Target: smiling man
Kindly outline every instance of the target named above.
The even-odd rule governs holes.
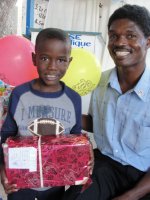
[[[146,200],[150,199],[148,195],[150,192],[150,110],[150,70],[146,64],[146,59],[147,51],[150,46],[150,15],[146,8],[135,5],[130,5],[126,4],[115,11],[110,17],[108,24],[108,34],[109,38],[108,45],[108,49],[113,60],[116,66],[111,70],[103,72],[102,77],[98,86],[92,94],[89,111],[89,115],[83,117],[83,128],[88,131],[93,122],[93,130],[95,139],[98,149],[95,150],[95,164],[92,177],[93,183],[88,189],[81,193],[79,187],[70,188],[66,194],[65,200],[71,199],[84,200],[140,200],[138,199]]]

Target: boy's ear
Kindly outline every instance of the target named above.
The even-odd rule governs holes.
[[[35,67],[36,65],[36,54],[32,52],[32,61],[34,65]]]
[[[73,59],[73,57],[70,57],[69,60],[69,64]]]

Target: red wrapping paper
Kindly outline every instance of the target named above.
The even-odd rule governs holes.
[[[18,188],[34,188],[54,186],[60,186],[80,184],[80,180],[81,181],[90,177],[88,166],[88,164],[91,159],[91,150],[92,146],[86,134],[81,134],[77,135],[71,135],[63,136],[65,135],[57,136],[42,136],[40,142],[38,137],[34,136],[26,137],[8,138],[3,146],[4,155],[6,170],[6,174],[8,179],[10,183],[16,183]],[[21,154],[21,160],[23,167],[19,161],[18,165],[21,165],[21,170],[17,165],[17,155],[19,158]],[[30,148],[36,152],[36,159],[34,154],[26,153]],[[20,153],[22,147],[26,147],[23,151],[24,153]],[[11,150],[17,150],[17,153],[12,153]],[[40,150],[38,144],[40,144],[41,152],[41,157],[40,155]],[[27,169],[25,168],[27,163]],[[39,159],[40,159],[41,158],[41,163]],[[42,172],[39,170],[42,169]]]

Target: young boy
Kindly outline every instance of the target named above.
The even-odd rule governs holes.
[[[10,136],[15,136],[19,134],[20,136],[31,135],[31,134],[27,129],[29,122],[36,118],[43,117],[50,117],[54,118],[58,120],[64,125],[65,129],[65,134],[76,134],[81,132],[81,97],[74,91],[68,87],[62,82],[60,80],[65,74],[70,63],[72,59],[70,56],[71,52],[71,45],[69,37],[67,33],[62,30],[53,28],[48,28],[41,31],[36,38],[35,53],[32,53],[32,58],[33,62],[37,69],[39,76],[37,79],[28,82],[16,87],[11,94],[8,112],[7,116],[2,128],[1,133],[1,142],[4,143],[6,139]],[[15,184],[11,185],[9,184],[4,171],[4,164],[1,167],[1,175],[2,183],[4,187],[5,191],[8,195],[8,200],[36,200],[34,199],[43,200],[60,200],[63,195],[64,191],[64,187],[43,188],[35,189],[23,189],[17,190]],[[4,163],[3,159],[0,160]],[[2,153],[2,147],[1,150]]]

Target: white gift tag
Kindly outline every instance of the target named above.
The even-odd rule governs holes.
[[[37,149],[33,147],[21,147],[17,148],[10,148],[8,149],[9,161],[9,168],[12,169],[29,169],[30,173],[31,172],[37,171]]]

